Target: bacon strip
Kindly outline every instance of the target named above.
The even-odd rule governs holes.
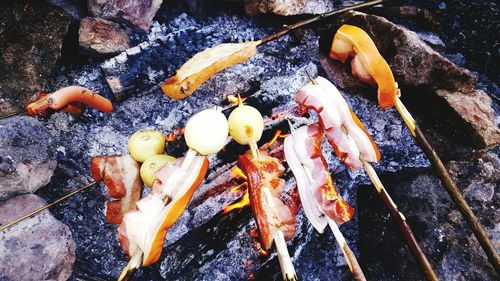
[[[316,79],[317,85],[310,83],[299,89],[295,95],[294,100],[301,105],[308,109],[312,109],[318,113],[321,125],[326,135],[329,142],[333,147],[338,158],[346,164],[351,170],[358,170],[362,165],[361,161],[376,162],[380,161],[380,152],[362,124],[352,112],[343,97],[334,85],[325,78],[318,76]]]
[[[112,224],[120,224],[125,213],[134,208],[136,202],[140,199],[143,187],[143,183],[140,176],[140,165],[129,155],[114,155],[110,156],[97,156],[92,158],[91,163],[91,172],[93,179],[97,182],[103,181],[107,188],[107,192],[112,199],[106,202],[106,222]]]
[[[360,28],[355,26],[345,24],[339,28],[333,39],[329,56],[333,59],[338,60],[344,63],[348,57],[353,57],[351,62],[352,74],[361,80],[371,85],[378,85],[378,97],[379,105],[383,108],[388,108],[394,106],[396,102],[398,92],[396,83],[392,72],[388,64],[379,52],[375,44],[366,32]]]
[[[321,234],[328,223],[325,215],[334,220],[337,224],[341,224],[351,219],[354,213],[354,209],[340,197],[334,185],[330,175],[326,161],[322,154],[321,145],[323,138],[322,130],[318,124],[315,124],[307,126],[303,126],[296,130],[285,139],[285,157],[297,181],[297,185],[304,210],[306,215],[311,223]]]
[[[152,192],[136,203],[136,209],[129,212],[124,216],[123,221],[118,230],[119,234],[119,240],[123,251],[127,254],[131,256],[138,250],[143,251],[143,265],[146,266],[155,262],[160,258],[165,238],[168,230],[179,218],[187,206],[194,192],[203,180],[208,169],[208,161],[206,157],[202,156],[196,156],[187,169],[181,171],[183,157],[172,163],[168,163],[158,171],[156,175],[158,179],[154,183]],[[164,203],[164,197],[171,198],[166,206]]]
[[[238,166],[247,177],[249,188],[249,195],[253,214],[257,224],[262,248],[267,250],[271,247],[273,240],[272,233],[276,230],[281,230],[286,240],[292,239],[295,234],[296,212],[293,207],[286,204],[280,198],[284,189],[285,181],[279,177],[286,171],[281,164],[279,159],[266,155],[268,154],[260,150],[260,157],[257,159],[252,156],[250,152],[239,156],[238,161]],[[268,188],[272,195],[275,207],[271,209],[266,202],[263,192],[263,188]]]

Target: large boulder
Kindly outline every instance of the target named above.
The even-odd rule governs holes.
[[[398,207],[405,216],[424,252],[441,280],[497,280],[497,276],[480,245],[433,170],[427,169],[408,169],[392,174],[382,175],[382,182]],[[385,280],[389,276],[405,276],[404,280],[421,280],[425,279],[417,263],[411,255],[397,226],[389,216],[385,207],[373,186],[358,187],[358,206],[360,222],[360,242],[363,262],[366,268],[372,268],[367,273],[367,278],[373,280]],[[500,232],[498,228],[500,215],[498,210],[499,194],[496,190],[500,179],[500,160],[494,151],[477,153],[471,159],[450,162],[447,167],[467,201],[485,229],[493,244],[498,248],[500,244]],[[383,269],[384,275],[376,269]]]
[[[57,164],[54,142],[49,132],[37,119],[23,116],[18,116],[0,120],[0,201],[14,195],[25,193],[31,193],[43,186],[49,183]]]
[[[153,18],[160,7],[163,0],[88,0],[88,9],[90,14],[95,17],[99,17],[117,22],[124,23],[133,28],[148,32]]]
[[[75,250],[76,246],[68,227],[53,217],[49,212],[47,210],[7,228],[0,233],[0,280],[20,281],[37,280],[67,280],[71,276],[75,258]],[[46,204],[44,200],[34,194],[27,194],[14,197],[4,202],[0,202],[0,224],[3,225]]]
[[[87,17],[81,20],[79,32],[79,43],[81,47],[92,54],[103,55],[108,55],[115,54],[130,48],[129,31],[119,26],[119,24],[104,19]]]
[[[42,89],[61,54],[63,39],[67,32],[70,23],[70,19],[67,14],[55,8],[44,1],[32,0],[28,1],[0,1],[0,112],[0,117],[23,111],[25,106],[33,95]]]
[[[330,46],[335,30],[343,24],[349,24],[357,26],[366,31],[374,41],[380,52],[390,65],[397,82],[403,93],[403,97],[407,97],[417,102],[428,101],[422,105],[426,107],[430,105],[443,112],[440,117],[442,122],[452,123],[443,127],[450,129],[450,133],[455,134],[456,130],[451,133],[451,128],[462,127],[460,131],[467,132],[459,137],[467,143],[477,147],[488,147],[500,144],[500,130],[495,122],[494,112],[491,106],[491,100],[485,92],[476,90],[476,77],[468,70],[458,66],[437,52],[420,39],[416,33],[393,23],[382,17],[356,12],[349,12],[344,14],[339,18],[332,31],[321,37],[320,44],[322,54],[326,54]],[[356,92],[374,92],[371,88],[357,79],[351,74],[350,65],[334,61],[322,55],[320,61],[328,76],[333,82],[343,88]]]
[[[306,14],[319,14],[327,12],[333,10],[334,6],[333,1],[329,0],[315,0],[311,1],[305,0],[252,0],[248,1],[245,1],[245,9],[246,13],[252,15],[259,14],[263,14],[270,13],[285,16],[297,15]]]

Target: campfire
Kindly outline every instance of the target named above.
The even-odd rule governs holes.
[[[498,181],[500,132],[497,117],[498,100],[491,99],[488,90],[497,86],[486,70],[471,72],[435,44],[453,42],[434,10],[377,0],[339,6],[320,1],[314,8],[300,2],[275,4],[270,1],[231,3],[219,0],[208,6],[204,1],[133,3],[126,7],[119,1],[88,1],[87,10],[63,0],[53,4],[31,1],[3,4],[9,19],[0,33],[0,40],[18,32],[28,36],[49,36],[61,40],[40,52],[48,58],[56,54],[49,70],[33,79],[18,79],[27,90],[19,94],[7,81],[0,89],[0,265],[0,279],[19,280],[51,279],[114,280],[413,280],[495,280],[500,272],[498,251],[496,185]],[[20,21],[18,30],[8,25],[24,17],[43,22],[40,10],[47,10],[58,29],[29,31]],[[26,51],[27,60],[38,61],[37,54]],[[439,4],[437,15],[452,8]],[[11,57],[4,65],[20,61]]]

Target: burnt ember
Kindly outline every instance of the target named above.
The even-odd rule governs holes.
[[[216,44],[257,40],[275,32],[285,23],[293,22],[302,16],[287,17],[274,15],[251,17],[223,1],[216,2],[227,10],[210,9],[206,14],[191,15],[183,5],[162,4],[147,33],[130,31],[131,48],[110,57],[90,57],[63,46],[62,57],[46,82],[45,91],[50,92],[69,85],[86,87],[114,101],[111,115],[89,108],[80,116],[57,112],[28,126],[24,116],[0,120],[0,128],[16,128],[16,138],[37,138],[29,132],[35,126],[55,154],[44,162],[57,165],[48,184],[35,193],[49,203],[92,181],[90,166],[92,157],[127,153],[127,139],[139,129],[161,130],[167,138],[166,154],[182,158],[188,149],[184,140],[183,129],[188,119],[199,111],[217,106],[228,116],[240,96],[244,103],[255,107],[264,115],[265,127],[259,147],[270,141],[278,131],[289,133],[288,118],[296,127],[318,121],[314,111],[301,116],[293,97],[297,89],[309,82],[307,74],[329,76],[322,65],[319,47],[320,36],[334,20],[311,26],[258,47],[257,54],[249,60],[224,70],[208,80],[190,96],[182,100],[168,99],[159,86],[193,55]],[[209,168],[204,181],[195,192],[186,210],[168,231],[160,261],[137,271],[133,280],[281,280],[281,271],[275,247],[263,256],[254,232],[257,227],[249,205],[226,212],[225,208],[241,200],[246,192],[242,180],[233,175],[239,156],[249,149],[229,138],[226,147],[216,154],[208,156]],[[495,272],[426,158],[395,109],[381,110],[374,95],[356,93],[351,86],[341,93],[380,149],[382,159],[374,167],[399,208],[405,215],[423,249],[441,280],[496,280]],[[358,260],[368,280],[425,280],[424,275],[405,244],[403,238],[364,171],[352,172],[341,164],[325,139],[322,149],[336,187],[341,197],[356,210],[353,219],[341,225],[340,229]],[[477,151],[440,130],[447,123],[435,119],[440,112],[438,107],[420,100],[413,91],[409,99],[412,111],[431,137],[468,201],[496,244],[500,241],[498,188],[500,163],[498,148],[487,148]],[[70,280],[115,280],[130,259],[122,252],[117,236],[117,225],[106,224],[106,186],[99,184],[49,209],[54,217],[68,227],[76,245],[74,266]],[[300,280],[352,280],[349,268],[331,230],[319,235],[299,208],[295,237],[286,244]],[[282,139],[278,138],[276,148],[270,153],[283,161],[286,192],[293,193],[296,184],[292,173],[284,160],[280,146]],[[485,96],[498,96],[498,86],[487,77],[488,71],[479,73],[478,89],[485,91]],[[0,146],[0,181],[3,172],[12,166]],[[382,8],[372,9],[405,24],[405,19]],[[0,143],[14,147],[7,133],[0,131]],[[489,104],[498,120],[498,100],[493,99]],[[203,1],[188,1],[190,6],[207,6]],[[437,52],[448,57],[452,56],[442,46]],[[78,35],[69,33],[67,40],[78,40]],[[454,41],[432,29],[435,36]],[[407,26],[415,29],[415,23],[409,19]],[[37,146],[45,141],[37,139]]]

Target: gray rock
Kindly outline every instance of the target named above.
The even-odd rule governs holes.
[[[71,276],[75,257],[75,250],[76,246],[68,227],[54,218],[49,212],[46,210],[38,214],[6,229],[0,233],[0,279],[13,281],[44,280],[66,280]],[[14,197],[0,204],[0,225],[7,223],[46,204],[44,200],[35,195],[28,194]]]
[[[444,90],[437,90],[436,94],[441,98],[457,113],[459,118],[461,118],[464,128],[469,128],[469,130],[462,130],[464,134],[464,137],[472,138],[474,143],[478,144],[483,147],[487,147],[496,145],[500,143],[500,130],[498,126],[495,122],[495,112],[492,107],[492,100],[483,90],[476,90],[467,93],[457,92],[452,92]]]
[[[399,172],[404,176],[395,174],[383,176],[382,181],[394,201],[405,216],[422,248],[441,280],[497,280],[496,275],[484,252],[439,180],[430,169],[410,169]],[[391,220],[384,205],[380,202],[380,198],[372,186],[359,188],[360,246],[366,268],[377,269],[384,268],[384,274],[377,270],[369,270],[366,277],[370,280],[424,280],[422,273],[404,243],[397,227]],[[458,186],[464,190],[465,197],[480,220],[494,245],[500,245],[500,233],[497,228],[499,215],[496,206],[499,199],[498,194],[491,196],[490,184],[498,181],[498,167],[494,177],[481,178],[480,171],[491,174],[491,165],[499,165],[499,158],[488,153],[471,162],[467,161],[452,163],[448,166],[455,176]],[[388,276],[404,276],[404,279],[386,277]],[[470,177],[475,173],[479,175]]]
[[[160,7],[163,0],[88,0],[88,6],[89,12],[92,16],[99,17],[118,22],[124,23],[131,27],[144,31],[148,31],[151,25],[153,18]]]
[[[53,68],[60,56],[63,39],[67,32],[70,21],[69,17],[63,12],[42,1],[0,1],[0,74],[0,117],[19,112],[24,111],[24,107],[32,96],[44,86]]]
[[[357,12],[348,12],[341,16],[337,22],[336,27],[346,23],[358,26],[367,32],[374,41],[380,52],[388,62],[400,87],[403,92],[403,96],[410,95],[415,99],[421,99],[415,95],[427,95],[427,99],[445,101],[440,103],[436,102],[430,103],[442,112],[443,121],[451,124],[450,128],[462,127],[461,131],[468,133],[463,135],[464,141],[474,146],[481,147],[493,146],[500,143],[500,131],[495,122],[494,112],[491,106],[491,101],[485,92],[476,90],[476,77],[468,70],[458,66],[434,50],[420,39],[416,33],[393,23],[381,17]],[[342,64],[322,56],[321,62],[330,79],[343,88],[357,92],[373,92],[373,90],[352,75],[348,64]],[[330,32],[322,37],[320,45],[323,53],[329,48],[334,32]],[[450,129],[448,133],[455,134]]]
[[[57,163],[54,146],[54,142],[49,132],[37,119],[29,117],[20,117],[18,116],[0,120],[0,201],[16,194],[32,192],[49,183]]]
[[[87,17],[81,20],[79,32],[79,43],[82,48],[88,51],[92,54],[103,55],[108,55],[115,54],[130,48],[129,31],[119,26],[119,24],[104,19]]]
[[[245,1],[245,9],[246,13],[250,15],[270,13],[278,15],[286,16],[306,14],[319,14],[327,12],[333,10],[334,6],[333,1],[327,0],[315,0],[311,1],[303,0],[252,0],[248,1]]]

